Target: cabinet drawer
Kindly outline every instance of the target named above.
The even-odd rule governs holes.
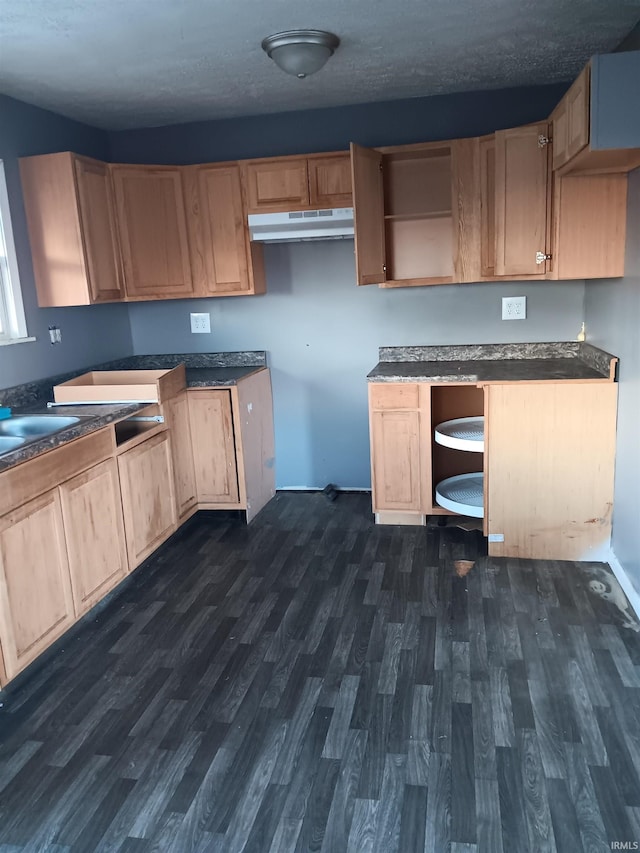
[[[369,389],[370,408],[380,410],[419,409],[419,386],[414,383],[381,383],[379,384],[370,384]]]

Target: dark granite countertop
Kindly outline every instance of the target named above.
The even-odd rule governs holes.
[[[80,422],[58,432],[35,441],[30,441],[10,452],[0,455],[0,472],[141,411],[148,403],[123,403],[51,407],[46,406],[53,396],[52,389],[54,385],[92,369],[87,369],[20,386],[0,392],[0,405],[12,406],[14,414],[42,414],[80,417]],[[231,387],[257,371],[266,369],[266,354],[263,350],[231,353],[176,354],[151,356],[136,356],[92,368],[111,370],[159,369],[185,363],[187,388]]]
[[[367,377],[370,382],[498,382],[595,380],[612,381],[612,362],[617,362],[614,356],[587,344],[574,342],[557,343],[424,347],[404,347],[380,348],[380,361]]]
[[[208,368],[202,367],[186,368],[186,378],[187,388],[227,387],[236,385],[237,382],[265,368],[261,366],[230,367],[216,367]]]

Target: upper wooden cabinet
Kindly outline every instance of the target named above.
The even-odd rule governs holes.
[[[450,143],[435,143],[371,150],[352,144],[353,200],[355,215],[357,279],[359,284],[377,283],[387,287],[445,283],[454,281],[454,241],[452,183],[452,155]]]
[[[637,82],[640,77],[640,51],[625,51],[617,53],[594,56],[551,114],[554,146],[553,168],[563,174],[590,175],[627,172],[640,166],[640,89]]]
[[[548,166],[549,141],[547,122],[496,132],[495,137],[495,276],[532,276],[545,277],[547,259],[547,224],[549,171]]]
[[[195,296],[240,295],[264,293],[266,288],[262,245],[250,242],[244,209],[239,165],[235,163],[228,164],[196,166],[185,169],[184,177],[186,190],[189,232],[191,236],[192,264]]]
[[[106,164],[66,152],[20,159],[20,170],[38,300],[40,307],[78,305],[121,300],[124,295],[121,265],[118,246],[112,190],[108,168]]]
[[[586,66],[555,109],[551,116],[553,131],[553,170],[557,169],[566,163],[583,149],[589,143],[590,89],[590,66]]]
[[[349,154],[316,155],[309,157],[286,157],[244,161],[242,167],[248,213],[273,212],[338,207],[347,207],[351,205],[351,182]]]
[[[192,296],[193,288],[182,176],[180,167],[113,165],[112,170],[117,210],[118,229],[123,261],[127,297],[142,299]]]

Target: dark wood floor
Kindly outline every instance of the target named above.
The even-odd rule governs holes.
[[[15,690],[5,692],[0,713],[0,851],[174,851],[378,853],[521,853],[610,851],[612,842],[640,842],[640,637],[606,571],[585,565],[487,559],[480,534],[452,528],[373,527],[367,495],[341,495],[333,505],[320,494],[280,494],[249,528],[234,518],[201,513],[131,580],[130,585]],[[456,576],[454,560],[477,559],[467,577]]]

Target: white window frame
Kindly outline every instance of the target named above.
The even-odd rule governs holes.
[[[0,345],[20,342],[35,339],[28,336],[13,233],[4,165],[0,158]]]

